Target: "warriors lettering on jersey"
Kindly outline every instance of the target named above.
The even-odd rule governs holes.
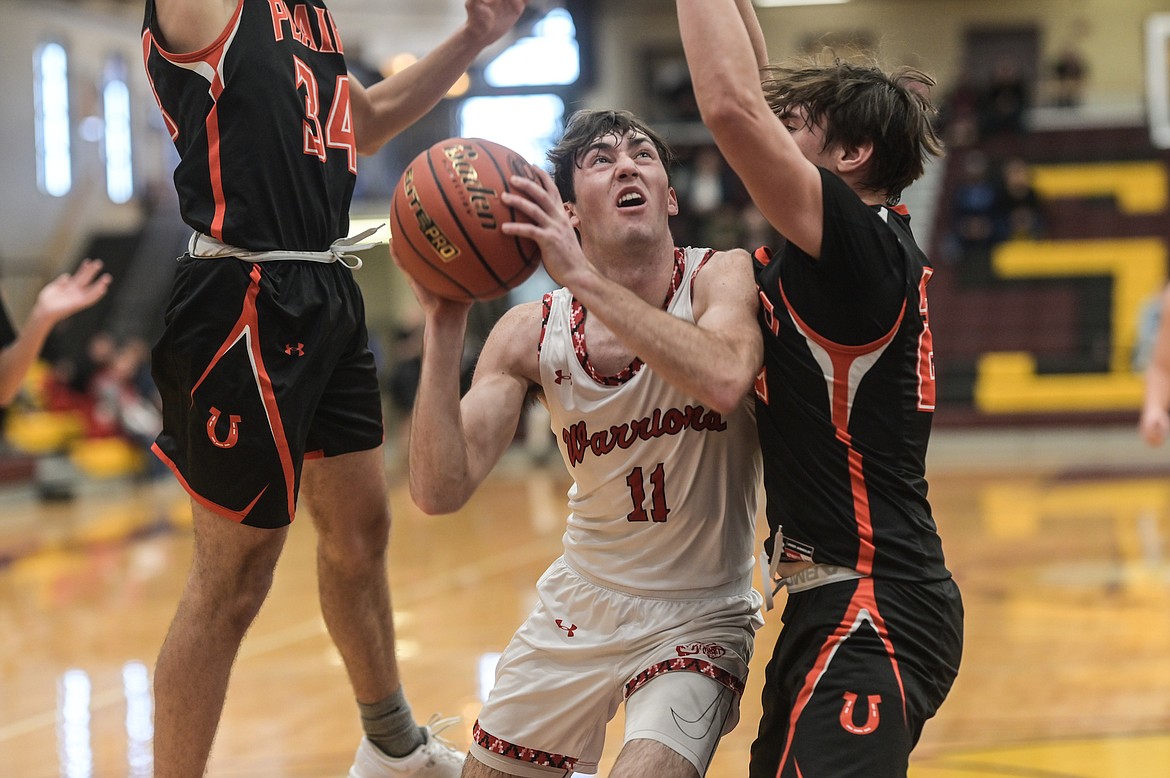
[[[310,6],[296,5],[291,14],[284,0],[267,0],[272,14],[274,40],[279,41],[283,40],[287,26],[289,34],[297,41],[311,50],[327,53],[344,53],[342,42],[331,14],[326,8],[313,7],[316,17],[320,40],[314,39],[309,17]]]
[[[673,408],[665,410],[655,409],[652,415],[590,433],[587,422],[583,420],[562,429],[561,435],[566,444],[570,462],[574,466],[582,462],[587,451],[601,457],[616,448],[627,449],[638,441],[678,434],[687,429],[720,432],[727,429],[727,424],[718,412],[708,410],[700,405],[687,405],[683,409]]]

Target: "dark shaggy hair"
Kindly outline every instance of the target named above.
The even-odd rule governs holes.
[[[942,143],[932,124],[932,119],[937,112],[929,100],[928,91],[935,82],[929,75],[910,67],[900,67],[888,73],[871,60],[847,62],[835,57],[828,64],[818,58],[764,68],[762,83],[765,97],[777,116],[803,106],[811,124],[821,130],[825,149],[835,146],[850,148],[871,140],[874,151],[862,184],[867,190],[886,194],[888,203],[895,204],[900,198],[902,191],[921,176],[928,156],[943,156]]]
[[[580,166],[584,155],[595,140],[612,134],[620,138],[633,131],[647,136],[656,148],[669,180],[675,155],[665,140],[638,118],[629,112],[610,110],[579,110],[570,117],[560,140],[547,154],[547,158],[552,165],[552,175],[563,201],[575,202],[573,171]]]

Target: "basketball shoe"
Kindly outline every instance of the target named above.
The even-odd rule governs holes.
[[[431,718],[423,729],[425,741],[408,755],[396,758],[385,754],[366,737],[362,738],[347,778],[456,778],[460,776],[465,758],[465,754],[440,737],[438,733],[460,720],[456,717],[440,719],[437,715]]]

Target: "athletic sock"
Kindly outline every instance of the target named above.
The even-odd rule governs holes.
[[[423,729],[416,724],[409,704],[406,700],[401,687],[390,696],[378,702],[370,704],[358,703],[363,728],[367,738],[387,755],[397,758],[408,755],[426,741]]]

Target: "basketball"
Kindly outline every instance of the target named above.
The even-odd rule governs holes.
[[[496,299],[528,278],[540,263],[539,247],[532,241],[503,234],[502,223],[527,219],[501,202],[500,193],[511,190],[508,179],[513,174],[532,176],[528,162],[515,151],[491,141],[469,138],[450,138],[434,144],[411,161],[400,178],[391,198],[390,219],[394,253],[400,267],[421,286],[441,297],[461,301]]]

